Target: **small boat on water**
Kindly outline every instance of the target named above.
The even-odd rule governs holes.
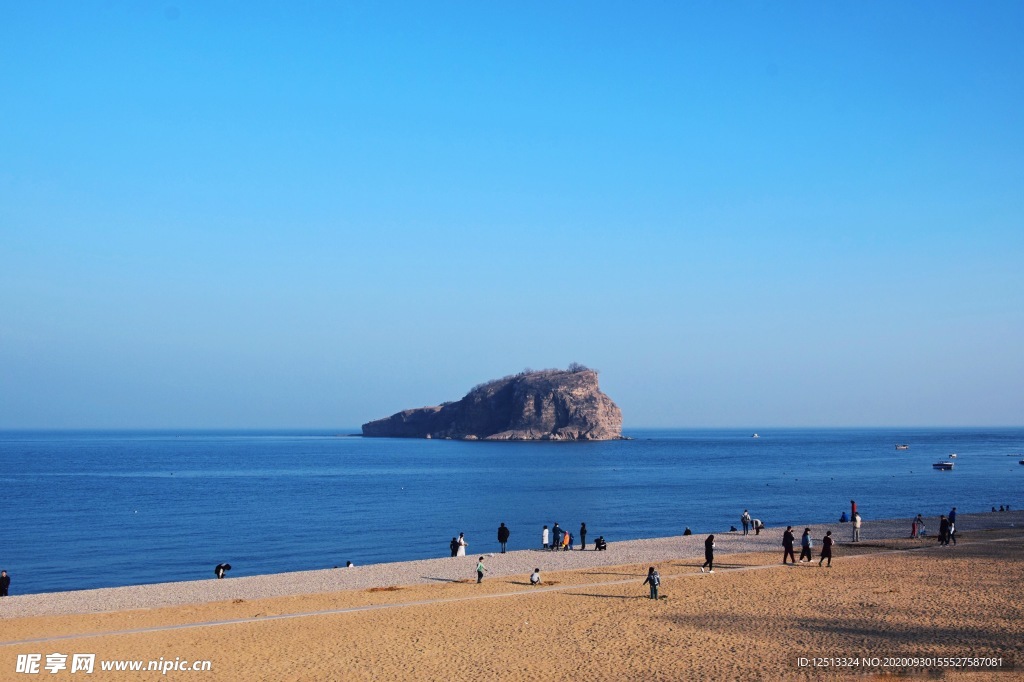
[[[949,457],[952,459],[958,458],[957,457],[957,453],[951,453]]]
[[[932,464],[933,468],[940,470],[952,470],[954,467],[954,462],[950,461],[941,461]]]
[[[896,450],[907,450],[909,449],[909,445],[907,444],[896,444],[895,446]]]
[[[753,433],[752,436],[752,438],[759,438],[759,434],[757,433]]]

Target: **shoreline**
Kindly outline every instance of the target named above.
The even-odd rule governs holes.
[[[831,568],[819,568],[817,563],[781,566],[780,532],[762,534],[763,550],[750,553],[716,552],[715,574],[700,573],[702,556],[645,563],[547,571],[541,587],[530,586],[525,573],[506,577],[488,574],[480,585],[468,578],[395,586],[94,613],[4,619],[0,659],[0,679],[9,679],[20,663],[34,657],[47,679],[43,665],[68,659],[69,669],[53,670],[54,679],[78,679],[69,667],[73,655],[96,660],[89,679],[118,680],[160,676],[182,680],[201,670],[205,679],[232,682],[352,680],[565,680],[792,680],[890,677],[954,680],[1018,679],[1024,659],[1024,607],[1020,606],[1019,587],[1024,581],[1024,527],[1009,519],[1003,530],[966,530],[956,546],[940,546],[931,535],[923,540],[869,538],[839,545]],[[663,576],[658,599],[653,601],[642,581],[650,564]],[[150,671],[128,677],[127,670]],[[134,662],[141,667],[113,667]]]
[[[545,573],[603,567],[648,564],[702,557],[705,534],[609,542],[607,551],[576,551],[517,550],[506,553],[471,553],[464,557],[451,557],[231,578],[163,583],[10,596],[0,600],[0,621],[24,617],[103,613],[201,604],[233,600],[250,600],[443,583],[458,583],[474,579],[477,557],[484,556],[489,578],[527,575],[538,567]],[[730,555],[781,552],[782,526],[764,528],[760,535],[724,531],[716,534],[716,558]],[[909,540],[910,518],[863,521],[860,546],[867,546],[874,540],[906,540],[925,546],[935,543],[939,517],[926,517],[927,537],[916,541]],[[973,532],[1024,527],[1024,511],[958,514],[957,537]],[[793,525],[798,538],[804,527],[811,528],[816,557],[824,531],[831,530],[837,541],[837,556],[841,556],[844,547],[857,547],[850,542],[851,524],[835,522],[827,524]]]

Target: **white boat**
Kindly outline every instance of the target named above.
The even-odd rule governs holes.
[[[752,436],[752,438],[759,438],[759,434],[757,433],[753,433]]]
[[[896,450],[907,450],[909,449],[909,445],[907,444],[896,444],[895,446]]]
[[[950,456],[951,459],[953,459],[957,458],[957,453],[951,453]]]
[[[942,461],[933,463],[932,467],[941,470],[952,470],[954,467],[954,462],[950,461]]]

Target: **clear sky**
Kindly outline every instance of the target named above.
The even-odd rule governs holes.
[[[601,371],[601,386],[623,409],[626,427],[658,426],[1019,425],[1024,421],[1024,4],[1018,2],[471,2],[445,3],[0,2],[0,428],[352,427],[402,409],[460,398],[474,384],[525,369],[585,364]]]

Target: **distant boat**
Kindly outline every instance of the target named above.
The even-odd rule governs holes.
[[[954,467],[954,462],[950,461],[941,461],[932,464],[933,468],[940,470],[952,470]]]
[[[896,450],[907,450],[909,449],[909,445],[907,444],[896,444],[895,446]]]
[[[1024,459],[1021,459],[1019,462],[1019,464],[1024,465]]]
[[[951,459],[953,459],[957,458],[957,453],[951,453],[950,456]]]
[[[759,438],[759,434],[757,433],[753,433],[752,436],[752,438]]]

